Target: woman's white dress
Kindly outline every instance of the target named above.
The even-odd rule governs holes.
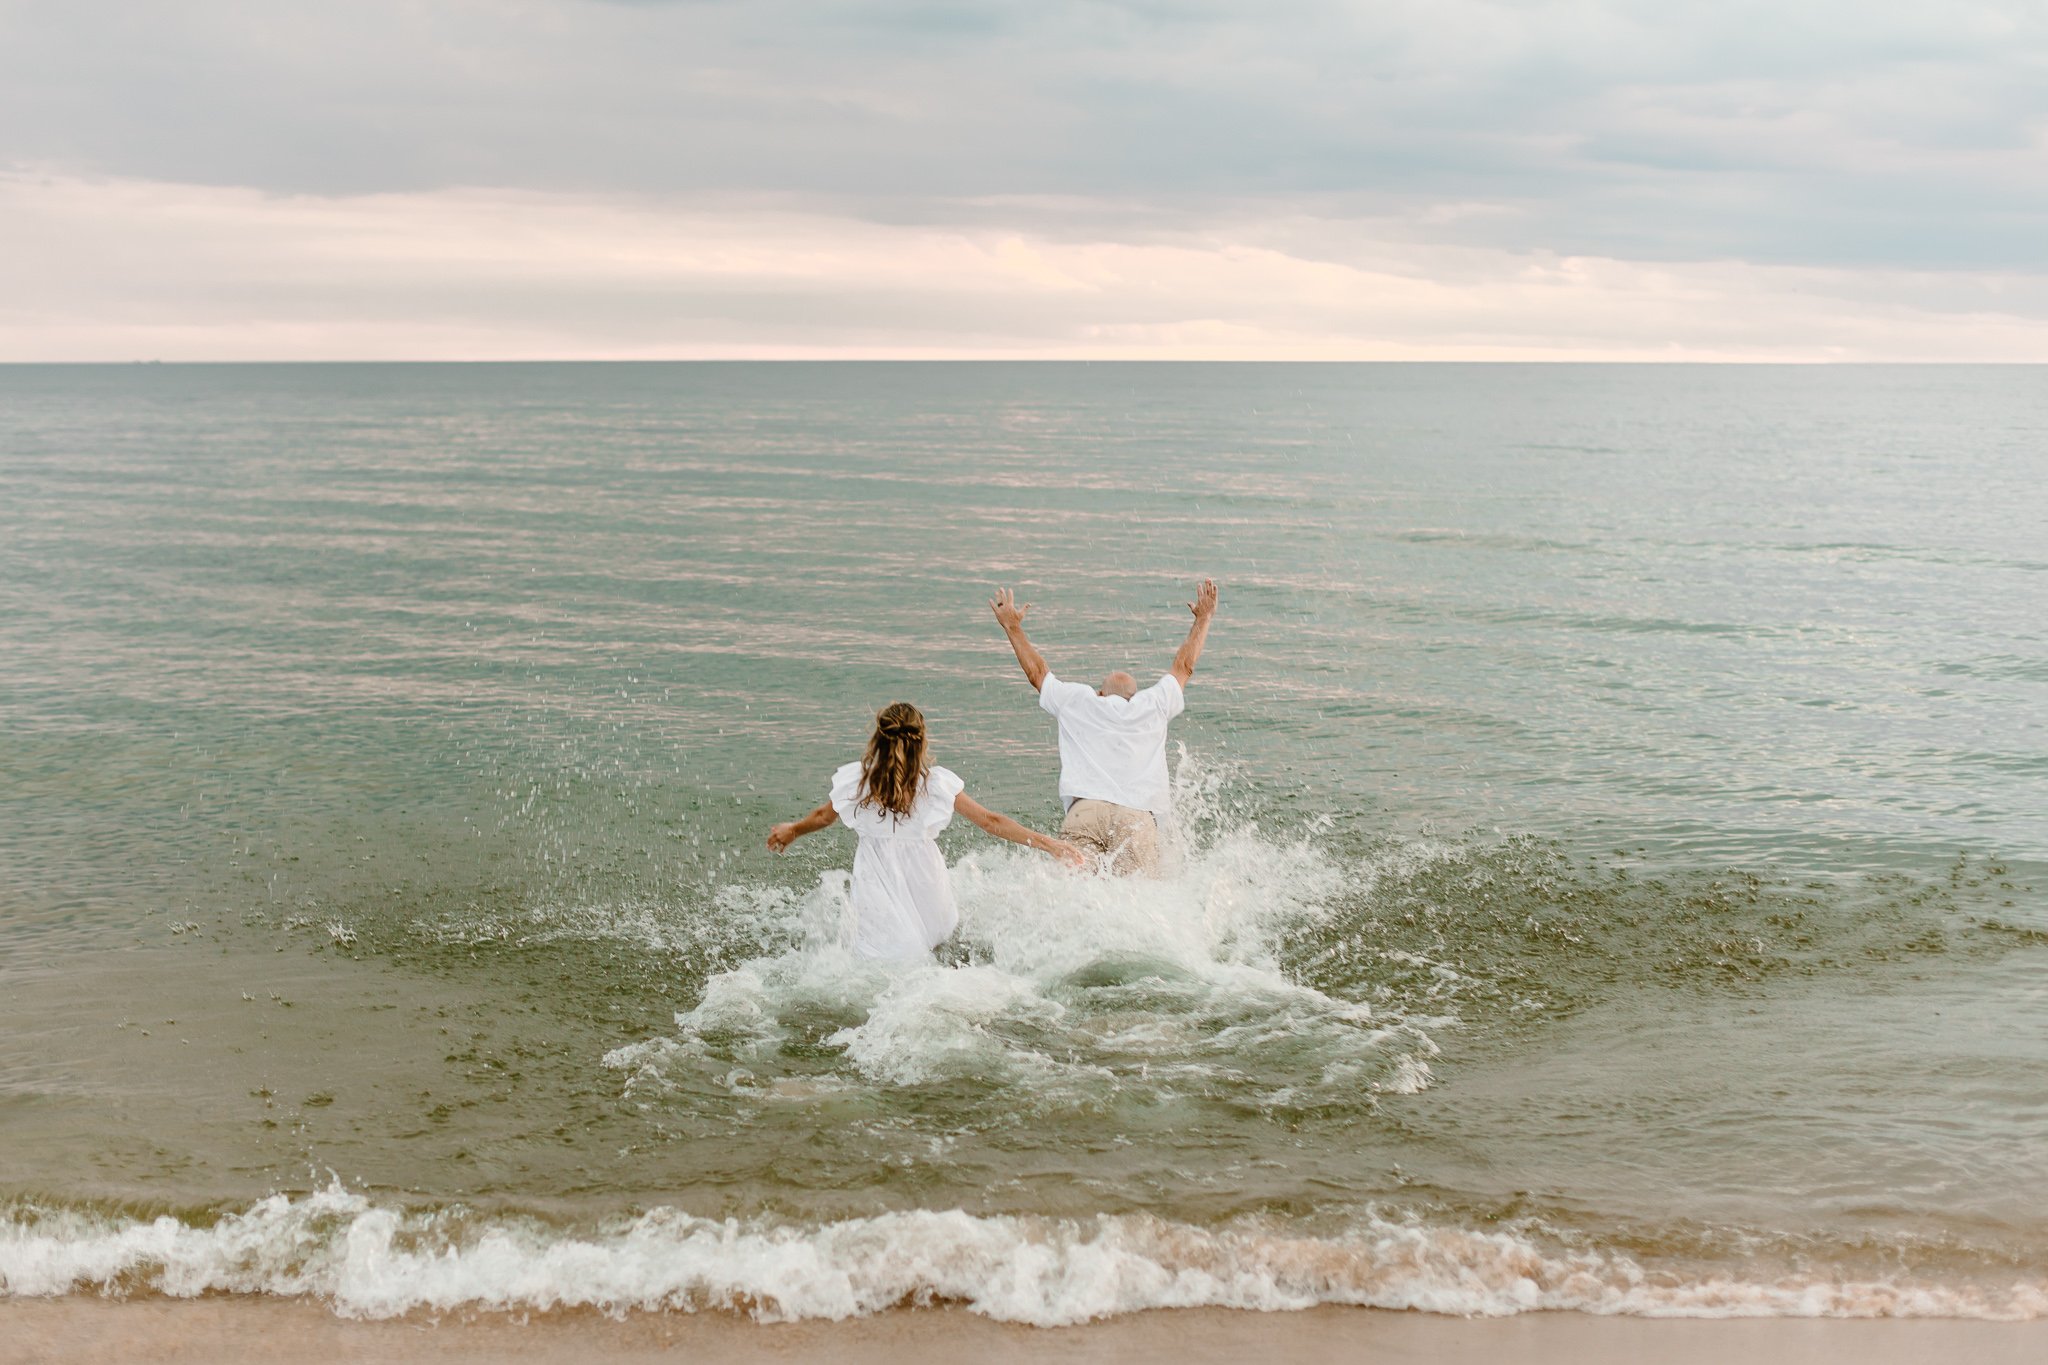
[[[840,820],[859,836],[851,880],[851,898],[856,920],[853,950],[860,957],[897,959],[924,956],[951,935],[959,921],[946,863],[934,839],[952,820],[954,799],[964,790],[964,781],[945,767],[930,768],[909,813],[901,817],[857,802],[862,767],[856,762],[842,766],[834,773],[829,800]]]

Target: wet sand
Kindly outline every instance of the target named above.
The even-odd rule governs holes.
[[[1183,1365],[1247,1360],[1449,1365],[1555,1362],[1559,1365],[1719,1365],[1743,1359],[1774,1365],[1906,1365],[1967,1360],[1973,1365],[2036,1365],[2048,1357],[2048,1321],[2013,1323],[1936,1320],[1658,1320],[1547,1313],[1503,1319],[1464,1319],[1363,1309],[1322,1308],[1298,1313],[1179,1310],[1136,1314],[1076,1328],[1041,1329],[998,1323],[958,1310],[901,1311],[849,1322],[761,1325],[726,1314],[639,1314],[618,1322],[596,1314],[423,1316],[383,1322],[344,1321],[313,1302],[229,1299],[116,1301],[76,1298],[0,1302],[0,1361],[8,1365],[290,1362],[530,1362],[829,1361],[846,1365],[914,1365],[914,1361],[970,1359],[976,1364],[1167,1361]]]

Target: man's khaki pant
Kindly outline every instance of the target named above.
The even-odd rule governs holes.
[[[1062,837],[1088,850],[1109,857],[1111,870],[1120,875],[1135,873],[1158,875],[1161,857],[1158,823],[1152,813],[1094,799],[1079,799],[1069,807],[1061,831]]]

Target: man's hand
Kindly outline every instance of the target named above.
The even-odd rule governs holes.
[[[1031,608],[1029,603],[1022,606],[1016,605],[1010,588],[1002,588],[990,602],[991,609],[999,623],[1006,632],[1021,628],[1025,617]]]
[[[1199,659],[1218,603],[1218,589],[1213,579],[1205,578],[1200,584],[1196,600],[1187,604],[1194,618],[1187,638],[1177,651],[1169,671],[1184,688],[1189,682]]]
[[[1011,591],[1004,587],[990,601],[990,607],[1009,640],[1020,666],[1034,690],[1040,688],[1048,672],[1048,667],[1042,654],[1030,642],[1023,629],[1024,618],[1030,609],[1029,604],[1018,606]]]

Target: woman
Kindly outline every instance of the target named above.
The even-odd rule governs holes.
[[[828,801],[799,820],[773,825],[766,841],[771,851],[781,852],[797,839],[843,820],[860,837],[852,874],[852,901],[856,918],[853,952],[867,958],[913,958],[928,953],[951,935],[959,920],[945,862],[934,840],[957,812],[991,835],[1043,851],[1077,868],[1086,865],[1082,851],[1073,845],[1035,832],[965,796],[963,780],[948,769],[929,765],[924,717],[914,705],[898,702],[880,712],[863,758],[835,771]]]

